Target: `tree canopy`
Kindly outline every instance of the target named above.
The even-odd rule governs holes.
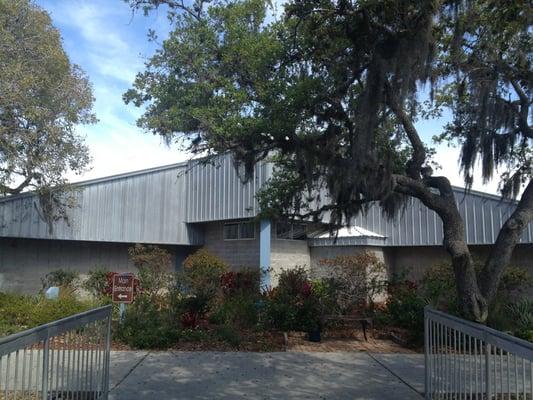
[[[262,0],[196,1],[191,8],[177,1],[134,0],[130,5],[147,11],[165,2],[170,8],[175,28],[123,98],[147,109],[138,125],[170,140],[185,138],[192,151],[215,153],[229,151],[250,170],[256,161],[273,156],[276,163],[275,176],[261,195],[262,210],[275,214],[321,218],[327,212],[333,225],[346,224],[370,202],[377,201],[389,215],[398,210],[408,196],[416,197],[441,217],[444,228],[444,245],[451,257],[465,314],[484,322],[496,286],[524,227],[533,217],[533,191],[531,161],[531,71],[530,4],[520,0],[506,7],[493,0],[459,1],[294,0],[287,2],[282,19],[274,20],[268,17],[268,3]],[[478,159],[482,161],[484,179],[491,179],[496,170],[501,173],[503,194],[517,195],[521,187],[526,187],[517,209],[502,229],[483,273],[487,278],[478,282],[464,233],[464,227],[448,178],[434,175],[431,149],[422,140],[415,124],[419,118],[434,118],[447,107],[454,115],[438,139],[458,142],[462,149],[461,162],[467,187],[472,183],[472,172]]]
[[[36,190],[50,201],[42,210],[50,209],[56,201],[51,194],[52,187],[58,189],[64,187],[66,181],[64,177],[69,170],[79,174],[86,169],[90,160],[88,150],[82,137],[76,133],[75,125],[93,123],[97,120],[91,111],[93,102],[91,86],[86,76],[80,68],[70,62],[63,48],[59,31],[53,26],[49,14],[29,0],[0,0],[0,196],[19,193],[29,189]]]

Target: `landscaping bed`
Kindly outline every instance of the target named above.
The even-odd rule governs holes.
[[[138,245],[130,249],[131,258],[138,271],[135,288],[135,301],[126,308],[125,314],[119,317],[118,304],[113,307],[112,350],[148,349],[161,350],[167,349],[195,351],[347,351],[401,352],[420,351],[423,342],[423,308],[428,304],[456,315],[459,311],[451,267],[446,265],[429,268],[423,280],[417,283],[401,277],[384,281],[386,267],[373,255],[368,253],[325,260],[326,274],[322,276],[311,276],[308,270],[298,267],[281,271],[275,288],[260,288],[261,277],[258,269],[244,269],[233,271],[221,260],[202,249],[187,258],[180,273],[172,272],[171,256],[159,247]],[[4,336],[109,303],[114,272],[99,268],[89,273],[89,278],[81,284],[74,273],[58,270],[43,278],[43,292],[32,296],[0,294],[0,336]],[[509,268],[503,278],[497,301],[489,322],[495,327],[528,338],[532,333],[533,309],[533,302],[520,299],[520,293],[530,286],[531,279],[525,272]],[[59,298],[49,299],[43,295],[44,289],[51,286],[60,286]],[[359,325],[362,320],[370,322],[369,340],[365,341]],[[307,341],[308,335],[322,338],[321,344]],[[286,341],[282,332],[289,332]]]

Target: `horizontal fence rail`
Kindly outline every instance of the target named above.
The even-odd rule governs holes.
[[[34,399],[45,400],[86,400],[107,399],[109,388],[109,363],[112,307],[110,305],[85,312],[2,338],[0,338],[0,400]]]
[[[533,344],[502,332],[443,313],[426,307],[424,311],[425,329],[425,398],[429,400],[433,399],[526,400],[533,400]]]

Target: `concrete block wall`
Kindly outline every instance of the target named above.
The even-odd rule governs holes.
[[[41,289],[41,279],[48,273],[59,268],[77,271],[83,279],[88,272],[96,267],[104,267],[110,270],[120,272],[136,272],[129,258],[128,250],[133,244],[127,243],[91,242],[38,239],[0,238],[0,292],[10,292],[30,294],[34,294]],[[170,251],[174,263],[193,250],[185,246],[160,246]]]
[[[421,246],[417,247],[390,247],[386,249],[386,258],[391,270],[397,273],[406,273],[409,279],[416,280],[421,279],[428,268],[436,264],[450,262],[450,258],[448,254],[442,246]],[[519,244],[515,249],[512,256],[511,265],[525,269],[529,274],[533,276],[533,246],[529,244]],[[485,245],[471,245],[469,247],[473,257],[483,261],[489,256],[491,246]]]
[[[223,233],[224,222],[216,222],[204,224],[204,248],[213,254],[219,257],[236,269],[243,268],[259,268],[259,222],[255,223],[255,239],[231,240],[224,240]]]
[[[278,277],[283,269],[289,269],[300,266],[310,270],[311,264],[311,257],[309,248],[306,240],[295,240],[277,239],[276,236],[275,229],[272,230],[271,253],[271,285],[276,286],[278,281]]]

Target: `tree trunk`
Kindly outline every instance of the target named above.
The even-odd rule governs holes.
[[[472,259],[466,240],[464,222],[459,212],[453,191],[449,180],[444,177],[430,177],[422,181],[403,176],[394,176],[397,184],[396,191],[418,198],[426,206],[437,213],[443,222],[443,245],[451,257],[456,283],[457,292],[461,303],[463,315],[467,318],[482,323],[486,321],[488,314],[488,305],[478,286],[476,273]],[[434,193],[431,189],[438,189],[440,193]]]
[[[510,263],[513,251],[528,223],[533,220],[533,180],[530,180],[515,210],[501,228],[495,243],[492,247],[490,254],[484,266],[483,272],[480,278],[480,286],[483,294],[490,305],[495,299],[501,278],[505,269]]]
[[[450,210],[444,215],[440,215],[443,222],[444,240],[443,244],[448,253],[450,254],[456,282],[457,291],[464,316],[469,319],[481,323],[485,323],[488,316],[488,305],[479,288],[474,264],[468,247],[466,242],[464,224],[454,201],[453,208],[450,203]]]

